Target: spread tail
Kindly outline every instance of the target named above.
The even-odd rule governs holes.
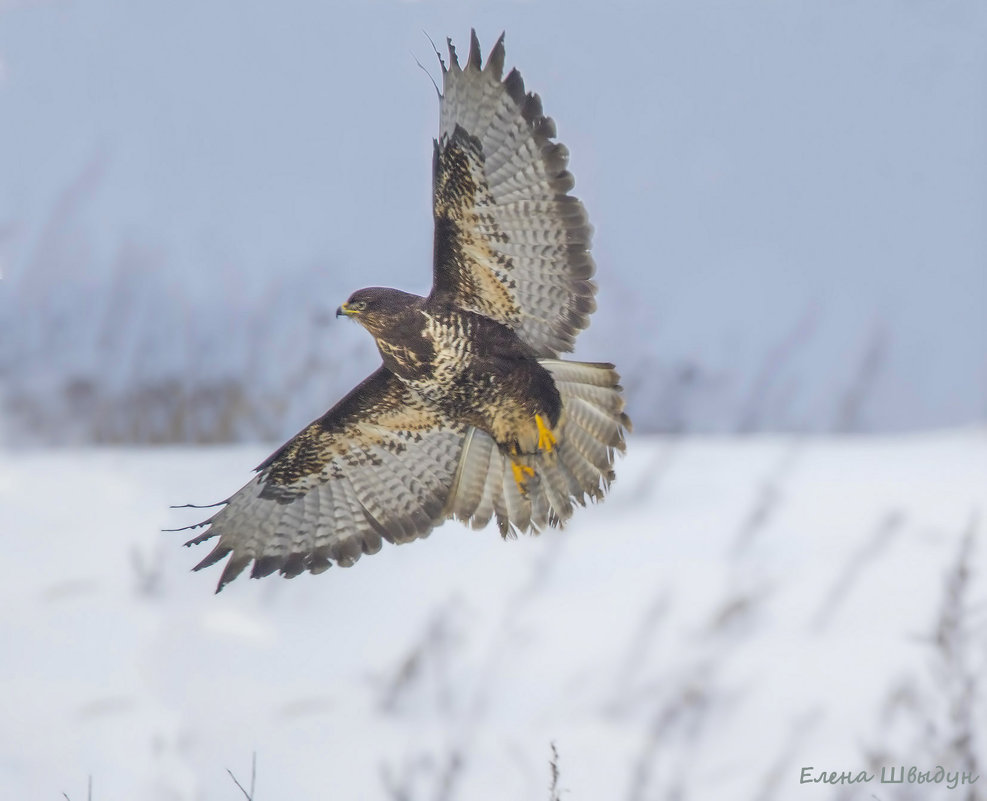
[[[520,486],[512,459],[501,452],[492,438],[482,431],[471,429],[465,440],[457,474],[447,505],[448,515],[481,529],[495,516],[502,535],[511,536],[519,532],[536,532],[547,526],[561,526],[573,513],[573,502],[584,506],[587,500],[602,499],[614,478],[614,452],[625,450],[624,434],[631,429],[631,423],[624,411],[624,401],[618,375],[612,364],[540,359],[540,363],[552,374],[562,399],[562,413],[552,433],[556,441],[553,448],[522,457],[521,461],[535,473]]]

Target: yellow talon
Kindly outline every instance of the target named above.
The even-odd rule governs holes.
[[[514,479],[522,495],[526,493],[525,480],[534,476],[534,471],[531,467],[512,461],[512,470]]]
[[[551,451],[557,442],[551,431],[545,424],[540,414],[536,414],[535,419],[538,431],[538,441],[537,446],[539,450]]]

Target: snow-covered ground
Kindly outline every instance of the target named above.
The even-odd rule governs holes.
[[[386,549],[348,569],[294,579],[239,580],[217,597],[212,594],[218,571],[188,572],[204,552],[181,549],[182,535],[159,532],[195,519],[168,504],[216,500],[240,486],[267,448],[0,451],[0,798],[85,800],[90,775],[93,801],[243,798],[226,769],[249,789],[252,754],[257,753],[257,801],[325,799],[549,799],[551,745],[558,749],[558,792],[569,801],[612,799],[819,799],[844,791],[861,798],[965,798],[970,789],[866,783],[841,787],[799,783],[801,769],[857,773],[868,768],[868,753],[905,767],[961,769],[962,746],[935,750],[970,709],[983,755],[987,706],[976,670],[984,671],[987,548],[981,536],[987,502],[987,430],[969,430],[881,438],[632,439],[610,499],[577,515],[567,530],[512,542],[447,523],[424,542]],[[980,693],[965,696],[964,670]]]

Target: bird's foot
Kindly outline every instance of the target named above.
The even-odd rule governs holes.
[[[557,441],[550,428],[546,426],[545,422],[540,414],[536,414],[535,417],[538,433],[538,441],[537,446],[539,450],[547,451],[551,451],[557,443]]]
[[[529,466],[520,463],[516,461],[512,460],[511,464],[513,476],[519,491],[523,497],[527,495],[526,481],[535,475],[534,469]]]

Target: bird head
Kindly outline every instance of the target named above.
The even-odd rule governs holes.
[[[357,290],[337,309],[336,317],[344,316],[354,319],[376,336],[386,332],[415,297],[395,289],[376,287]]]

